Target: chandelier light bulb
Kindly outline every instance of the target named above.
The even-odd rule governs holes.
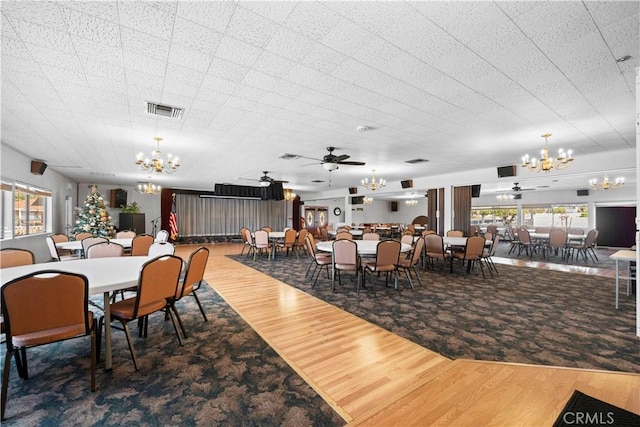
[[[146,157],[143,161],[143,152],[139,153],[136,157],[136,163],[140,168],[141,170],[160,174],[164,172],[169,173],[174,173],[180,165],[178,157],[174,157],[172,154],[168,154],[166,162],[161,157],[161,152],[159,146],[161,140],[162,142],[162,137],[155,137],[154,139],[157,145],[157,149],[151,152],[151,159]]]
[[[545,145],[540,152],[540,159],[532,158],[526,153],[522,158],[522,167],[525,167],[532,172],[536,173],[541,171],[550,172],[552,169],[561,170],[569,166],[574,159],[572,155],[572,150],[566,150],[559,148],[557,157],[549,157],[548,139],[551,135],[550,133],[546,133],[540,136],[545,139]]]
[[[361,180],[361,184],[366,188],[371,191],[375,191],[386,186],[386,180],[377,178],[376,179],[375,170],[374,168],[372,171],[372,177],[370,182],[368,178]]]

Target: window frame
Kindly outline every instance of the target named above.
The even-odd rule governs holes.
[[[2,179],[0,188],[2,191],[0,198],[0,218],[2,221],[2,228],[0,231],[0,240],[20,239],[24,237],[48,234],[52,233],[53,215],[53,193],[51,190],[30,184],[17,181],[11,181]],[[17,223],[16,218],[18,208],[16,197],[20,194],[24,194],[24,217],[22,226]],[[39,214],[32,208],[36,206],[41,206]],[[18,227],[24,227],[20,231]]]

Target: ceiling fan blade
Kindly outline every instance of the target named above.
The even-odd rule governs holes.
[[[311,163],[303,165],[300,166],[305,166],[318,165],[323,163],[325,162],[319,161],[316,163]],[[315,160],[317,159],[312,159]]]
[[[285,180],[273,180],[270,182],[277,183],[289,183],[289,181]]]
[[[351,157],[348,155],[342,154],[344,155],[336,156],[333,160],[333,162],[337,162],[339,163],[344,161]]]
[[[335,162],[341,165],[349,165],[360,166],[364,166],[365,164],[364,162],[350,161],[338,161],[340,162]]]
[[[325,161],[322,159],[314,158],[303,156],[297,156],[300,158],[321,162]]]

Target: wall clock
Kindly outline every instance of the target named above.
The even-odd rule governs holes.
[[[335,216],[340,216],[341,214],[341,209],[339,207],[335,207],[333,212]]]

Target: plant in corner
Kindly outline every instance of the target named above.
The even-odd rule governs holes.
[[[135,201],[130,204],[126,205],[121,205],[121,209],[120,212],[123,213],[132,213],[130,214],[140,213],[140,208],[137,203]]]

